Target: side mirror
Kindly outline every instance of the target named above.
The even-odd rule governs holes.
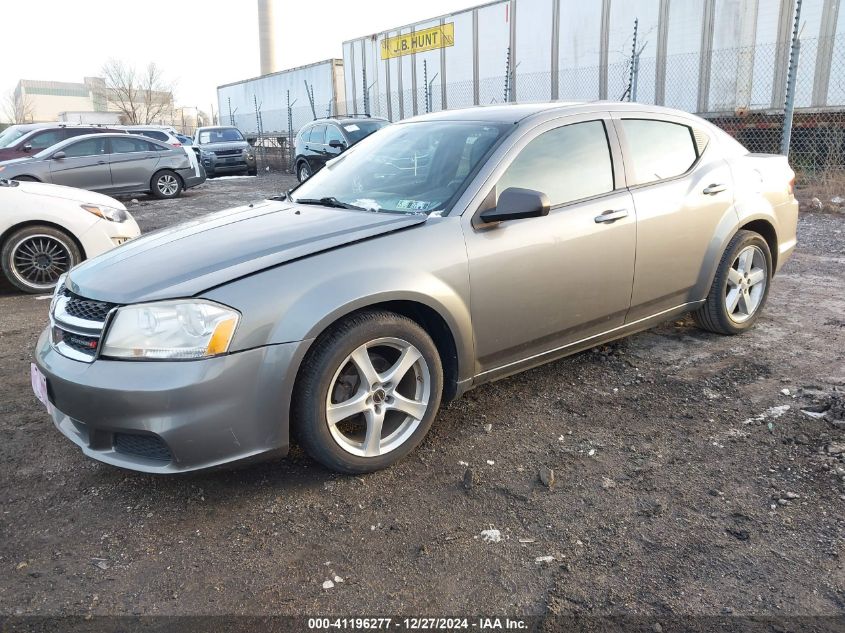
[[[66,155],[64,151],[58,151],[52,155],[52,159],[55,159],[60,160],[66,158]]]
[[[483,223],[491,223],[509,220],[524,219],[549,215],[550,201],[546,194],[535,190],[513,187],[506,189],[499,195],[496,207],[483,212],[480,217]]]
[[[29,152],[32,150],[32,146],[31,144],[27,144],[22,147],[24,152]]]
[[[343,141],[335,139],[334,139],[329,142],[329,147],[340,149],[342,152],[345,148],[346,150],[346,145]]]

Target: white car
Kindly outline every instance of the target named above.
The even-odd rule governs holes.
[[[14,286],[28,293],[45,293],[52,290],[60,276],[85,259],[94,257],[140,235],[140,229],[123,204],[110,197],[80,189],[43,183],[0,180],[0,263],[3,273]]]

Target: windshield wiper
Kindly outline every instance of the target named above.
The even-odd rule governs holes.
[[[343,202],[334,197],[324,197],[319,199],[297,199],[292,201],[298,204],[305,204],[327,206],[327,207],[348,209],[361,210],[367,210],[362,207]]]

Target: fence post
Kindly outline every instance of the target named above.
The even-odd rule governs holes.
[[[802,0],[796,0],[796,7],[787,80],[783,127],[782,132],[780,151],[782,155],[788,156],[790,147],[793,121],[796,81],[800,51],[800,37],[799,28]]]
[[[287,107],[288,129],[288,172],[293,174],[294,164],[293,166],[294,154],[293,123],[293,117],[292,108],[293,104],[290,100],[290,90],[287,90]]]
[[[309,86],[307,80],[304,80],[306,91],[307,96],[308,96],[313,118],[315,120],[317,119],[315,106],[314,99],[313,90]]]
[[[428,88],[427,67],[427,60],[423,59],[423,74],[424,92],[425,100],[424,98],[425,106],[425,112],[428,113],[430,112],[429,103],[429,92]]]

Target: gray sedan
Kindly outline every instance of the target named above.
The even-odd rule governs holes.
[[[172,147],[154,140],[121,134],[95,134],[76,137],[63,141],[27,158],[12,160],[0,163],[0,178],[58,184],[109,194],[126,193],[149,193],[160,198],[176,198],[184,189],[198,185],[205,181],[205,174],[201,166],[193,166],[185,149]]]
[[[426,436],[441,404],[479,385],[644,329],[690,311],[701,328],[726,335],[741,334],[760,318],[773,278],[795,248],[798,207],[792,188],[794,175],[784,156],[752,154],[725,133],[697,116],[659,107],[623,103],[551,104],[496,106],[434,113],[386,127],[346,151],[283,199],[253,204],[144,236],[71,270],[55,294],[49,324],[37,344],[32,383],[60,431],[92,458],[131,469],[162,473],[192,470],[248,458],[285,453],[293,436],[320,463],[344,473],[364,473],[388,466],[409,453]]]

